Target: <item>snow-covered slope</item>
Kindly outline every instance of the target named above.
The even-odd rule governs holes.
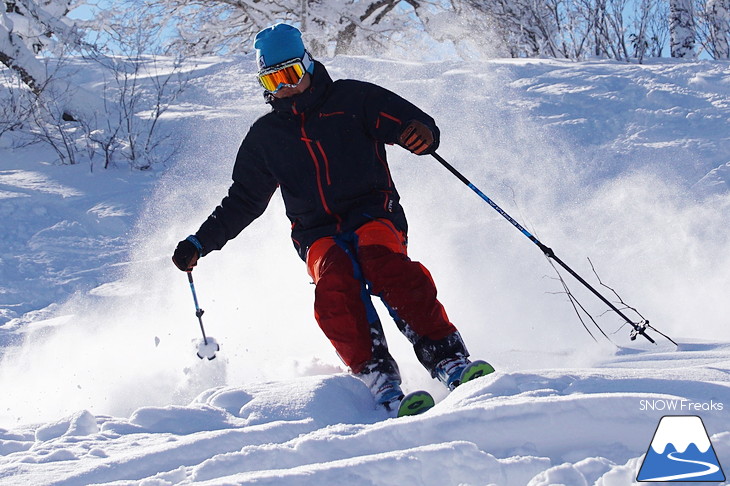
[[[668,413],[701,415],[721,464],[730,464],[730,325],[730,232],[730,161],[730,67],[720,62],[625,64],[621,63],[499,60],[477,63],[442,62],[423,65],[359,58],[339,58],[328,63],[333,77],[353,77],[377,82],[409,98],[434,115],[443,131],[440,153],[580,273],[595,282],[588,256],[603,280],[656,326],[682,344],[678,350],[659,337],[659,346],[628,339],[628,330],[610,315],[599,319],[612,341],[594,342],[582,327],[540,251],[430,157],[417,158],[394,146],[388,154],[410,223],[410,254],[431,269],[449,315],[461,330],[473,355],[491,361],[499,372],[446,394],[418,365],[408,344],[385,322],[392,349],[402,368],[408,390],[427,388],[442,401],[422,417],[393,420],[374,410],[365,386],[346,374],[311,317],[312,289],[303,266],[291,248],[281,202],[275,197],[265,215],[222,251],[204,258],[194,273],[207,331],[223,344],[216,361],[198,361],[192,343],[200,335],[186,278],[168,262],[175,243],[195,229],[225,193],[235,152],[249,124],[264,111],[248,58],[204,60],[180,103],[163,121],[183,147],[175,164],[146,173],[54,166],[52,155],[37,147],[11,151],[6,140],[0,151],[0,213],[3,217],[0,294],[0,385],[0,484],[370,484],[627,485],[634,479],[660,417]],[[574,291],[597,316],[605,310],[568,279]]]
[[[3,484],[234,484],[354,484],[401,485],[405,483],[437,485],[482,484],[515,485],[584,484],[631,485],[662,412],[642,410],[642,401],[675,401],[686,408],[695,403],[730,403],[726,369],[730,363],[730,345],[716,345],[620,356],[593,369],[545,369],[526,372],[500,372],[459,388],[426,414],[414,418],[390,419],[374,409],[367,388],[354,378],[343,374],[209,389],[187,406],[141,407],[128,418],[98,417],[84,410],[61,420],[2,433],[0,471]],[[726,411],[702,413],[721,462],[730,452]]]

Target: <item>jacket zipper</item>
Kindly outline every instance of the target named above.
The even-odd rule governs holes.
[[[305,122],[305,117],[304,113],[301,113],[301,140],[304,141],[314,164],[318,190],[321,202],[326,213],[336,219],[337,223],[337,231],[340,231],[342,221],[339,215],[335,214],[329,207],[327,203],[322,182],[322,177],[320,164],[312,145],[314,141],[308,137],[304,126]],[[328,160],[320,143],[317,140],[316,144],[321,154],[322,154],[325,165],[325,178],[327,185],[331,184],[329,173],[329,167]]]
[[[316,141],[316,144],[323,158],[325,165],[325,169],[326,181],[328,186],[331,185],[330,173],[329,168],[329,162],[325,152],[324,151],[320,142],[321,141]]]

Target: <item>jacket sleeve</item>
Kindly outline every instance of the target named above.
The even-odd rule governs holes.
[[[410,102],[396,94],[382,87],[368,83],[363,83],[365,87],[364,105],[365,109],[366,128],[374,139],[381,141],[387,144],[398,144],[398,138],[409,122],[413,120],[418,120],[430,128],[434,136],[433,151],[439,146],[440,132],[433,118]]]
[[[212,251],[221,249],[228,241],[234,238],[246,227],[263,213],[278,185],[275,179],[268,170],[262,158],[258,157],[250,147],[248,135],[239,149],[233,171],[233,182],[228,191],[227,195],[203,224],[195,235],[203,246],[202,257]]]

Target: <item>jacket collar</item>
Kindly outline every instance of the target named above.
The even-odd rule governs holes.
[[[323,64],[315,60],[314,63],[314,71],[310,88],[306,91],[298,95],[287,98],[276,98],[268,92],[263,93],[267,103],[271,105],[273,110],[278,113],[299,115],[304,113],[305,115],[320,106],[324,99],[325,95],[333,81]]]

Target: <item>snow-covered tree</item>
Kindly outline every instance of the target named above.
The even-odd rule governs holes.
[[[144,30],[161,26],[173,35],[168,38],[168,52],[189,55],[221,54],[252,51],[252,39],[259,30],[277,22],[288,22],[303,30],[306,43],[315,56],[343,54],[415,54],[422,57],[436,43],[451,42],[462,55],[474,52],[521,57],[545,56],[578,59],[594,56],[623,59],[660,55],[668,39],[668,0],[305,0],[279,0],[272,2],[257,0],[121,0],[114,3],[116,12],[100,11],[105,17],[101,24],[116,30],[128,28]],[[692,17],[678,16],[683,22],[675,25],[691,25]],[[676,4],[707,0],[671,0]]]
[[[42,61],[35,56],[41,52],[59,44],[65,47],[78,46],[83,43],[81,35],[73,23],[66,16],[77,3],[72,0],[6,0],[4,4],[5,8],[0,11],[0,62],[14,71],[35,94],[39,95],[49,81],[47,70]]]
[[[636,4],[637,9],[634,18],[634,29],[635,37],[631,37],[631,42],[634,49],[635,57],[641,61],[645,55],[652,57],[662,57],[665,48],[668,44],[669,34],[669,26],[667,20],[669,13],[669,4],[664,0],[642,0],[640,4]],[[641,48],[646,48],[642,55]],[[635,44],[640,41],[639,45]]]
[[[7,69],[0,72],[0,84],[3,88],[0,92],[0,137],[6,132],[14,131],[21,129],[32,116],[33,99],[28,99],[33,97],[18,76],[13,76]]]
[[[527,57],[544,56],[583,59],[589,56],[607,57],[617,59],[642,58],[648,52],[655,53],[654,44],[663,38],[657,31],[660,0],[639,0],[635,2],[627,0],[495,0],[488,2],[476,0],[454,0],[462,3],[469,2],[483,13],[483,17],[493,25],[499,42],[514,57]],[[666,15],[660,24],[666,25]]]
[[[621,35],[626,51],[626,58],[632,58],[642,62],[646,56],[660,57],[668,38],[669,27],[667,23],[668,10],[665,0],[638,0],[630,2],[626,10],[630,15],[626,25],[622,31]]]
[[[694,10],[692,0],[670,0],[670,15],[669,19],[670,33],[670,52],[672,57],[677,58],[693,58],[696,56],[695,49],[695,27]]]
[[[366,53],[381,52],[409,35],[423,33],[425,17],[450,9],[450,2],[439,0],[281,0],[273,3],[255,0],[125,0],[116,3],[117,13],[112,20],[118,25],[129,24],[129,13],[137,17],[142,14],[157,25],[164,25],[174,33],[169,47],[173,52],[197,55],[252,51],[252,39],[260,30],[276,22],[287,22],[297,26],[303,31],[306,42],[315,55],[349,53]]]
[[[540,56],[563,57],[560,47],[556,43],[556,35],[558,28],[556,15],[558,14],[560,0],[537,1],[533,0],[495,0],[488,2],[477,0],[461,0],[482,13],[482,22],[489,22],[496,34],[497,40],[511,57],[535,57]]]
[[[697,16],[699,20],[698,26],[698,33],[699,41],[708,53],[716,59],[730,59],[730,0],[708,0],[705,2],[699,2],[696,6]]]

